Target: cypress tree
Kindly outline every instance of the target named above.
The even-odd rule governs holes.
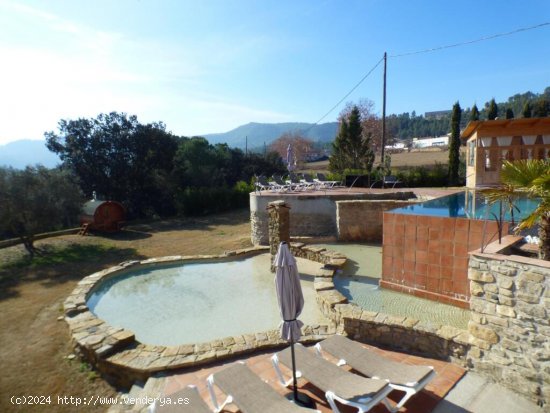
[[[449,147],[449,165],[448,169],[449,179],[449,185],[457,185],[459,176],[459,162],[460,140],[460,130],[461,110],[458,100],[454,105],[452,110],[451,125],[451,137]]]
[[[470,121],[478,121],[480,116],[480,114],[476,104],[474,104],[471,110],[470,115]]]
[[[494,98],[490,101],[487,112],[487,116],[488,120],[493,120],[497,118],[498,114],[498,108]]]
[[[507,108],[505,114],[505,118],[508,119],[513,119],[514,117],[514,113],[512,109],[511,108]]]

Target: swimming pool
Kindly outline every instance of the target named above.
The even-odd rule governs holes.
[[[388,212],[399,214],[422,215],[431,216],[461,218],[478,219],[494,219],[493,214],[500,217],[500,204],[489,205],[484,196],[480,192],[470,191],[459,192],[454,194],[420,203],[394,209]],[[514,211],[514,219],[516,222],[526,217],[541,203],[537,199],[521,198],[514,202],[520,211]],[[505,206],[503,212],[505,221],[511,221],[511,216],[509,211]]]
[[[380,288],[378,284],[382,273],[382,247],[378,245],[371,245],[336,243],[329,243],[315,245],[339,252],[347,256],[348,260],[342,272],[338,273],[334,278],[335,287],[351,302],[356,304],[365,309],[397,316],[412,317],[430,323],[448,325],[463,329],[467,327],[470,311],[453,306],[436,302],[406,294],[392,291],[384,288]]]
[[[123,327],[132,331],[140,342],[155,345],[176,345],[209,341],[223,337],[250,334],[277,328],[281,321],[274,286],[274,274],[270,272],[270,254],[261,254],[240,260],[162,265],[133,270],[105,281],[96,286],[88,297],[87,304],[91,312],[112,326]],[[297,258],[300,273],[305,304],[300,318],[306,325],[326,322],[317,306],[313,284],[315,272],[321,266],[317,263]]]

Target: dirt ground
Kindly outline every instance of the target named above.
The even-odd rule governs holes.
[[[249,210],[241,210],[215,216],[135,224],[118,234],[110,236],[93,235],[84,237],[76,235],[63,236],[39,241],[35,244],[42,249],[80,245],[100,246],[107,249],[84,262],[71,262],[44,265],[37,268],[28,267],[7,269],[0,266],[0,412],[72,412],[77,411],[104,412],[108,406],[63,406],[58,404],[58,396],[88,397],[99,396],[114,396],[117,391],[99,377],[84,363],[77,358],[71,360],[66,357],[72,354],[66,322],[57,320],[62,314],[62,303],[81,278],[94,272],[129,259],[174,255],[213,254],[250,246]],[[13,405],[10,400],[12,396],[51,396],[51,405]],[[0,250],[0,265],[4,265],[26,255],[22,246],[14,246]]]

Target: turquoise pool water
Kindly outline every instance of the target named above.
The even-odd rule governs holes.
[[[399,208],[389,211],[393,213],[404,214],[423,215],[445,217],[456,217],[474,219],[495,219],[494,215],[500,217],[500,204],[489,205],[481,193],[474,191],[465,191],[428,201]],[[536,199],[521,198],[514,202],[518,209],[514,210],[514,220],[517,222],[526,217],[537,207],[540,202]],[[503,209],[504,219],[508,221],[513,220],[509,211],[504,205]]]
[[[96,287],[88,298],[87,305],[93,313],[113,326],[126,328],[134,332],[139,341],[154,345],[177,345],[209,341],[226,337],[265,331],[277,328],[281,321],[274,287],[274,274],[270,272],[270,254],[262,254],[240,260],[162,265],[132,271],[110,279]],[[326,323],[317,305],[313,285],[314,273],[321,265],[304,260],[297,259],[305,303],[300,319],[306,324]]]
[[[381,288],[378,284],[382,271],[382,247],[377,245],[349,244],[341,243],[316,244],[315,245],[340,252],[348,257],[348,261],[342,272],[334,278],[334,283],[337,289],[352,302],[368,310],[397,316],[412,317],[428,323],[449,325],[459,328],[466,329],[470,315],[469,311],[456,307]]]

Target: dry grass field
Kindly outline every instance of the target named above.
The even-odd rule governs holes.
[[[26,254],[21,246],[16,246],[0,249],[0,363],[2,370],[0,377],[0,412],[104,412],[108,406],[61,406],[57,404],[57,396],[91,397],[96,396],[115,396],[115,390],[84,363],[77,358],[71,360],[66,357],[72,354],[66,322],[57,320],[62,314],[63,301],[82,277],[126,260],[169,255],[218,254],[231,250],[250,246],[249,210],[241,210],[202,218],[161,221],[131,226],[118,234],[110,236],[95,235],[89,236],[68,235],[39,241],[35,244],[45,252],[39,265],[29,263],[25,258]],[[25,396],[29,395],[52,396],[52,406],[15,406],[10,403],[11,396]]]
[[[429,149],[429,150],[405,152],[391,154],[391,167],[397,169],[404,169],[408,167],[423,166],[432,166],[437,163],[444,164],[448,164],[449,151],[438,148]],[[307,163],[304,168],[305,170],[322,172],[328,170],[328,160],[324,161]],[[461,147],[461,152],[465,153],[465,147]],[[375,165],[379,163],[379,157],[376,158]]]

